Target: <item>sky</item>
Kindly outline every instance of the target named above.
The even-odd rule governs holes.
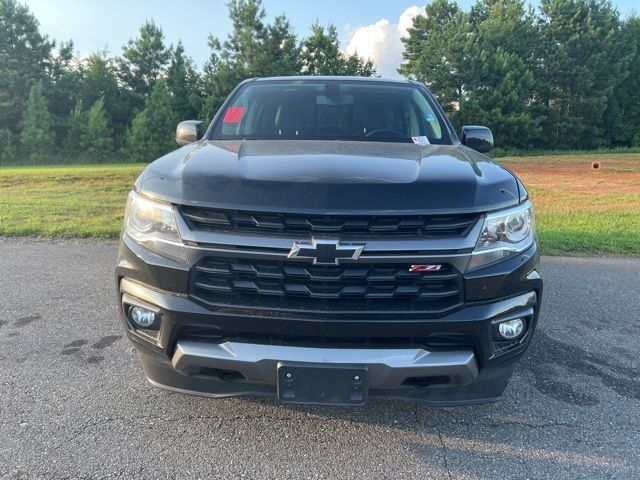
[[[57,40],[73,39],[77,53],[82,56],[107,48],[111,55],[120,55],[122,45],[130,38],[135,37],[141,24],[149,18],[162,27],[168,45],[182,39],[187,53],[201,68],[209,55],[207,40],[209,33],[222,39],[231,31],[231,25],[224,0],[55,0],[20,0],[26,3],[39,20],[42,32]],[[269,19],[285,12],[299,37],[308,35],[310,26],[315,20],[326,26],[330,22],[337,26],[343,49],[348,52],[356,52],[375,61],[379,75],[386,77],[397,77],[396,68],[400,65],[402,46],[400,39],[411,24],[412,17],[424,10],[425,0],[262,0]],[[614,0],[618,9],[624,17],[635,8],[639,10],[638,0]],[[475,0],[457,0],[467,10]],[[536,0],[530,0],[535,6]]]

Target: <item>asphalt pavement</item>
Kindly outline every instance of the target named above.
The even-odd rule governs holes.
[[[329,478],[518,479],[640,479],[640,259],[547,257],[542,260],[545,289],[541,319],[531,347],[520,364],[503,399],[495,404],[458,408],[435,408],[394,401],[375,401],[358,408],[286,406],[269,399],[237,398],[214,400],[158,390],[145,381],[135,353],[125,338],[117,317],[113,271],[117,243],[86,240],[53,241],[0,238],[0,478]]]

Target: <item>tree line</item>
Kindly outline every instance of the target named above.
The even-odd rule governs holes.
[[[232,89],[242,80],[253,77],[288,75],[346,75],[370,76],[375,74],[373,63],[358,56],[342,54],[336,26],[314,24],[308,37],[299,40],[285,15],[281,15],[268,22],[260,0],[229,0],[228,6],[233,29],[225,41],[209,35],[210,56],[200,73],[180,42],[167,46],[161,27],[150,21],[144,22],[136,36],[125,44],[120,55],[113,57],[105,51],[96,52],[85,58],[76,58],[72,41],[57,43],[40,32],[38,21],[26,6],[14,0],[0,0],[0,163],[100,162],[111,161],[151,161],[176,147],[173,139],[177,122],[186,119],[199,119],[209,122]]]
[[[404,62],[399,71],[408,77],[426,82],[443,105],[455,125],[473,123],[491,126],[498,146],[517,148],[585,149],[640,146],[640,18],[634,14],[624,20],[608,0],[541,0],[538,9],[527,8],[521,0],[479,0],[468,12],[460,9],[455,1],[433,0],[426,8],[425,15],[417,17],[404,42]]]
[[[148,20],[115,57],[104,50],[78,59],[72,41],[58,43],[42,33],[37,20],[27,7],[14,0],[0,0],[0,163],[150,161],[174,148],[173,135],[177,121],[195,118],[209,122],[230,91],[244,78],[283,75],[376,75],[372,61],[342,52],[335,25],[312,25],[308,37],[298,38],[285,14],[268,21],[260,0],[229,0],[228,7],[233,29],[225,40],[209,35],[210,56],[200,71],[180,43],[167,45],[161,27]],[[523,149],[537,148],[574,149],[640,146],[640,19],[634,15],[624,19],[608,0],[542,0],[537,10],[526,6],[522,0],[480,0],[467,12],[450,0],[433,0],[413,23],[404,41],[403,63],[398,71],[404,76],[427,83],[456,126],[473,123],[490,126],[500,147]]]

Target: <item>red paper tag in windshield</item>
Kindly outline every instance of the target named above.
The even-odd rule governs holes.
[[[244,113],[244,107],[240,106],[235,107],[229,107],[226,111],[223,121],[223,123],[239,123],[241,120]]]

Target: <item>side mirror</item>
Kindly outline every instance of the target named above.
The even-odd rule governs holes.
[[[178,145],[181,146],[187,145],[201,139],[203,134],[203,122],[196,120],[187,120],[179,123],[176,129],[176,133],[175,140]]]
[[[461,140],[462,144],[472,149],[482,153],[490,151],[494,146],[493,136],[489,128],[482,126],[462,126],[462,136]]]

